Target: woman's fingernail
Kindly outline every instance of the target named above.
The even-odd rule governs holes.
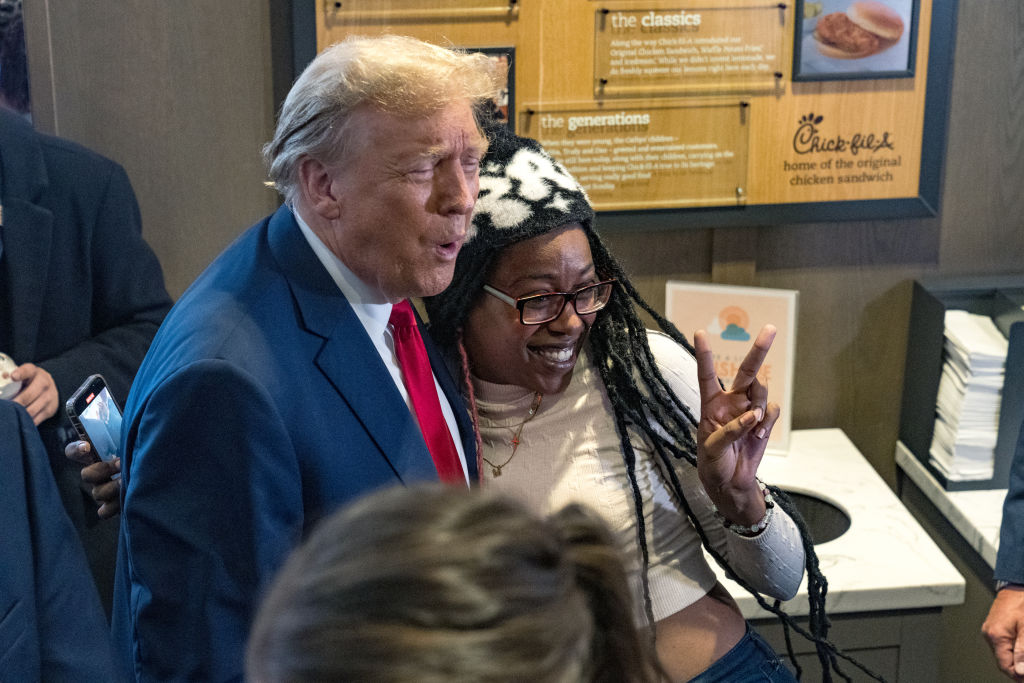
[[[759,407],[754,410],[755,417],[757,422],[760,422],[763,418],[764,413],[762,408],[760,407]]]
[[[759,439],[764,439],[766,435],[766,429],[763,427],[756,431],[756,437]]]

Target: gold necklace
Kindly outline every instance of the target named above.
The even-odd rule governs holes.
[[[532,420],[537,413],[541,404],[543,397],[543,393],[537,392],[531,406],[527,417],[517,428],[509,444],[512,448],[512,453],[502,464],[496,465],[480,454],[484,462],[491,466],[493,477],[501,477],[503,467],[507,466],[515,456],[520,442],[520,438],[525,424]]]

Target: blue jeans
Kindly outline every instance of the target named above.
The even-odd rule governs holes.
[[[748,624],[746,633],[732,649],[702,673],[692,679],[689,683],[732,683],[762,681],[770,681],[776,683],[795,683],[796,679],[780,660],[772,648]]]

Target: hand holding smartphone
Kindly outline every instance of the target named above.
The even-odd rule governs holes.
[[[122,415],[119,407],[109,390],[103,377],[97,373],[87,379],[66,402],[66,412],[80,439],[89,442],[93,452],[99,460],[108,461],[119,455]]]

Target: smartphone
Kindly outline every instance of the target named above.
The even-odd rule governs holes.
[[[101,460],[108,461],[117,456],[120,445],[122,418],[122,414],[103,377],[97,373],[87,379],[66,402],[66,412],[80,439],[89,442],[95,455]]]

